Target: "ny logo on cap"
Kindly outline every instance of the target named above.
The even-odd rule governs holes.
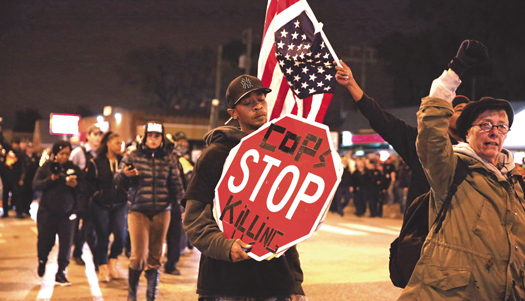
[[[252,84],[250,79],[246,77],[243,77],[241,81],[241,85],[242,84],[244,89],[248,89],[253,87],[253,84]]]

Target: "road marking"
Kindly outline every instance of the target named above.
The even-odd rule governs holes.
[[[351,230],[334,226],[323,224],[320,229],[320,230],[333,233],[345,235],[358,235],[356,236],[363,235],[367,235],[367,233],[360,231]]]
[[[346,223],[339,223],[338,225],[349,228],[362,231],[384,234],[396,235],[395,236],[399,235],[399,230],[397,231],[381,228],[370,226],[360,224]]]

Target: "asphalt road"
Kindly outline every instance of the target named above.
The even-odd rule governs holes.
[[[344,217],[329,213],[322,227],[314,236],[298,245],[305,279],[303,286],[310,301],[338,300],[395,300],[402,291],[391,284],[388,274],[388,255],[389,245],[396,236],[401,225],[401,220],[396,212],[399,208],[394,205],[386,208],[386,217],[381,218],[355,217],[350,207],[346,208]],[[90,251],[85,245],[83,258],[88,264],[82,267],[72,262],[68,268],[68,278],[73,285],[68,287],[54,286],[54,275],[57,269],[56,260],[57,245],[53,248],[47,267],[45,276],[41,279],[37,276],[36,236],[37,232],[35,222],[29,218],[21,220],[12,217],[0,219],[0,301],[25,300],[125,300],[127,295],[127,279],[113,280],[108,283],[99,283],[93,266],[90,262]],[[177,276],[161,274],[158,300],[198,300],[195,292],[199,258],[200,254],[196,249],[182,256],[178,266],[183,275]],[[128,259],[124,256],[120,256],[118,270],[126,276]],[[139,289],[139,300],[145,300],[146,281],[142,277]]]

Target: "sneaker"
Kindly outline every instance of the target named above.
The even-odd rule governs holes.
[[[45,273],[46,267],[46,262],[42,261],[44,260],[39,260],[38,269],[38,275],[39,277],[43,277]]]
[[[79,256],[73,256],[73,260],[77,265],[81,265],[84,266],[85,264],[85,263],[81,257]]]
[[[56,285],[65,286],[71,286],[71,284],[67,279],[64,274],[65,273],[57,273],[55,279],[55,283]]]
[[[164,273],[174,275],[181,275],[180,269],[179,271],[177,268],[173,268],[175,269],[165,269]]]

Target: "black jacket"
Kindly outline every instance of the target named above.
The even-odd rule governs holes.
[[[130,210],[143,212],[156,213],[171,209],[171,205],[176,203],[181,200],[184,191],[177,159],[162,148],[156,151],[152,151],[139,145],[137,149],[125,155],[121,162],[120,167],[121,171],[115,175],[115,182],[118,186],[123,188],[128,191],[128,200],[131,204]],[[131,163],[139,171],[139,175],[134,177],[129,178],[124,175],[123,169]]]
[[[411,178],[406,200],[407,208],[416,197],[430,190],[430,186],[428,182],[418,157],[415,144],[418,132],[417,127],[406,124],[407,123],[381,108],[379,104],[373,99],[364,94],[362,99],[355,103],[365,118],[367,118],[372,129],[380,135],[384,140],[390,144],[393,148],[404,160],[411,170]],[[457,141],[451,137],[452,144],[457,144]]]
[[[51,178],[52,173],[50,166],[52,162],[51,161],[47,161],[40,167],[38,169],[33,180],[33,189],[42,191],[42,195],[39,206],[40,210],[46,210],[58,213],[66,213],[70,214],[76,212],[77,200],[81,195],[85,186],[83,174],[79,167],[74,164],[70,161],[66,162],[61,168],[65,171],[61,175],[59,179],[53,181]],[[72,170],[77,177],[78,185],[74,188],[66,185],[66,171]]]
[[[99,205],[107,208],[111,208],[127,203],[127,193],[124,188],[114,184],[114,173],[111,169],[110,162],[106,155],[100,155],[95,158],[90,160],[86,170],[86,181],[87,187],[86,189],[88,197],[94,202]],[[117,159],[118,165],[122,161],[122,156],[118,156]]]
[[[283,256],[260,262],[250,259],[235,263],[231,262],[229,255],[234,239],[227,239],[213,218],[212,210],[215,193],[215,188],[221,176],[224,163],[231,149],[239,143],[246,134],[233,127],[220,127],[208,133],[205,137],[207,148],[197,161],[195,170],[184,198],[188,201],[184,223],[184,228],[191,243],[202,252],[201,256],[197,286],[197,294],[205,296],[238,296],[264,298],[297,294],[304,295],[302,288],[303,274],[300,266],[299,255],[295,245],[288,249]]]

